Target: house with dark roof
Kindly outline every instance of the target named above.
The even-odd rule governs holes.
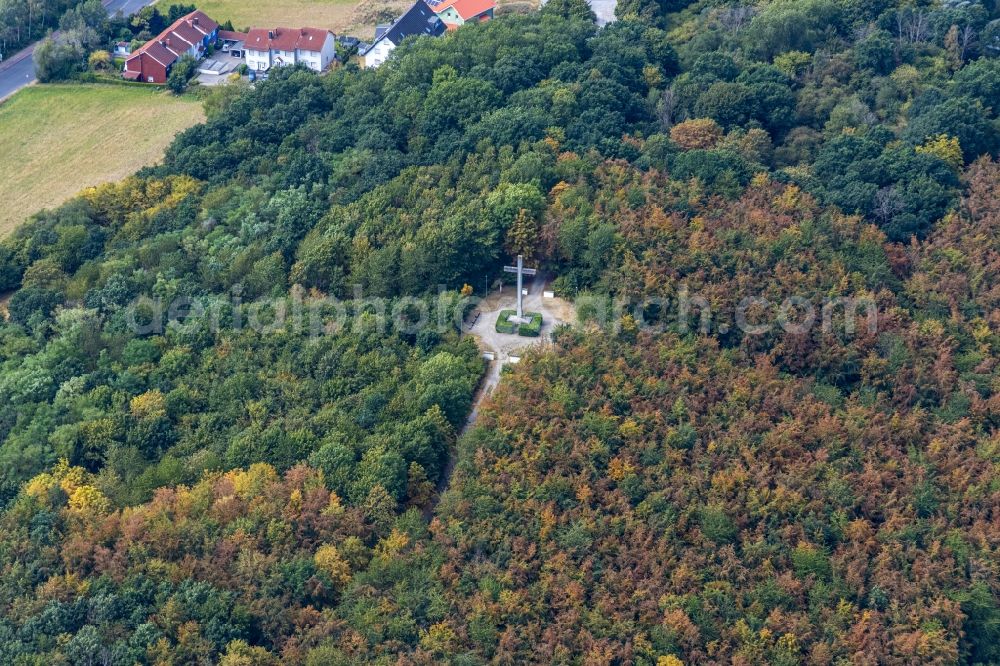
[[[218,24],[202,12],[196,10],[178,19],[156,37],[131,54],[126,60],[123,72],[123,78],[150,83],[165,83],[172,67],[185,54],[201,60],[209,46],[215,43],[218,35]]]
[[[363,58],[365,67],[376,67],[382,64],[393,50],[408,37],[424,35],[435,37],[442,35],[446,30],[446,26],[438,16],[424,0],[417,0],[413,6],[396,21],[384,30],[377,30],[377,37],[361,54]]]
[[[301,64],[319,72],[324,71],[335,59],[335,36],[330,30],[307,27],[296,29],[278,27],[272,29],[252,28],[247,35],[245,42],[245,58],[249,69],[256,71],[266,71],[273,67]]]
[[[452,30],[468,22],[481,22],[493,19],[496,6],[495,0],[429,0],[429,5],[445,24],[448,30]]]

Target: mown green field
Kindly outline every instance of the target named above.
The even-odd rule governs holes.
[[[35,85],[22,90],[0,107],[0,220],[0,236],[7,234],[32,214],[44,208],[56,206],[85,187],[122,178],[160,159],[165,148],[178,132],[202,120],[204,116],[201,104],[191,97],[176,97],[158,90],[119,86],[67,84],[63,85]]]

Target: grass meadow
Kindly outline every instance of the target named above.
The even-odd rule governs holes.
[[[85,187],[120,179],[160,159],[165,148],[178,132],[202,120],[204,116],[201,103],[192,97],[175,97],[159,90],[125,86],[65,84],[28,86],[0,106],[0,203],[0,235],[6,235],[34,212],[59,205]]]

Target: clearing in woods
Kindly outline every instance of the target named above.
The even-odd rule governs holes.
[[[165,148],[178,132],[203,120],[202,103],[190,97],[177,97],[159,90],[125,86],[68,84],[28,86],[0,106],[0,216],[0,237],[8,234],[34,212],[59,205],[85,187],[120,179],[161,159]]]

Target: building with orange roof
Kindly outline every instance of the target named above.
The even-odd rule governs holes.
[[[246,62],[249,69],[256,71],[266,71],[273,67],[301,64],[315,71],[324,71],[335,59],[335,35],[330,31],[325,29],[305,27],[297,29],[277,27],[272,29],[253,28],[247,33],[244,45]]]
[[[496,6],[496,0],[442,0],[437,3],[431,3],[431,7],[449,29],[452,30],[468,22],[479,22],[493,19]]]
[[[178,19],[156,37],[145,44],[127,58],[122,74],[124,78],[149,83],[165,83],[172,67],[179,59],[186,55],[199,59],[203,57],[208,47],[216,42],[219,25],[205,14],[196,10]]]

